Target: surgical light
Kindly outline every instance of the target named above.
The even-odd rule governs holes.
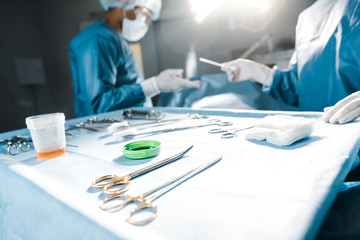
[[[218,8],[223,2],[224,1],[218,0],[190,0],[191,10],[195,17],[196,21],[200,23],[201,22],[210,14]]]
[[[240,4],[244,7],[251,7],[256,8],[261,11],[265,12],[269,10],[270,6],[273,1],[271,0],[254,0],[250,1],[246,0],[230,0],[234,3]]]

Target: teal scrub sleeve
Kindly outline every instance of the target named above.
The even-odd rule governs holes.
[[[129,51],[124,51],[123,47],[116,46],[102,39],[96,39],[87,54],[84,53],[83,66],[92,66],[87,68],[83,68],[85,72],[87,94],[92,107],[95,114],[120,109],[126,108],[138,105],[145,100],[145,96],[139,83],[135,83],[138,75],[133,68],[127,69],[127,63],[135,60],[131,52]],[[118,79],[118,71],[126,72],[123,77],[125,79]],[[133,79],[129,79],[130,75]]]
[[[278,100],[286,103],[293,106],[297,106],[298,104],[297,81],[298,83],[297,72],[297,63],[292,64],[289,70],[283,70],[275,69],[274,73],[274,77],[271,86],[264,86],[263,91]]]

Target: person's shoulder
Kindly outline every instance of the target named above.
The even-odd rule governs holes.
[[[70,44],[70,46],[79,47],[77,46],[91,44],[98,42],[100,43],[103,42],[108,42],[109,43],[118,41],[116,33],[104,20],[98,20],[90,25],[84,29],[77,35],[73,38]]]

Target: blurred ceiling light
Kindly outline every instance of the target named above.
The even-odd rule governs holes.
[[[269,10],[270,8],[270,6],[273,1],[271,0],[250,0],[252,1],[246,0],[230,0],[234,3],[240,4],[244,7],[248,6],[256,8],[260,10],[261,11],[265,12]]]
[[[195,17],[196,21],[200,23],[201,22],[210,14],[218,8],[223,2],[223,0],[190,0],[191,10]]]
[[[259,32],[264,30],[265,28],[279,12],[283,7],[286,1],[287,0],[227,0],[228,6],[227,4],[228,18],[228,22],[230,31],[234,31],[239,28],[245,29],[245,30],[253,32]]]

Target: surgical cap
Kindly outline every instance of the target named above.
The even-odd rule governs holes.
[[[161,9],[161,4],[162,6],[161,0],[100,0],[100,2],[104,9],[107,10],[110,8],[117,8],[132,9],[138,6],[144,7],[152,11],[153,15],[152,16],[152,20],[156,20],[159,18]]]

